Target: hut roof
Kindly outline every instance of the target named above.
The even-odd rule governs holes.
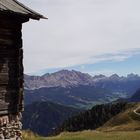
[[[0,0],[0,11],[3,12],[10,12],[10,13],[22,15],[28,18],[39,20],[41,18],[45,18],[44,16],[38,13],[27,7],[21,3],[16,0]]]

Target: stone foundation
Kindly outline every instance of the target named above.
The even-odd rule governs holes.
[[[21,114],[17,114],[19,115],[13,115],[1,116],[0,119],[0,140],[19,140],[23,139],[21,137],[21,131],[22,127],[21,120]]]

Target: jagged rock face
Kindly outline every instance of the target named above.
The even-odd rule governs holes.
[[[46,88],[53,87],[62,87],[66,88],[71,87],[75,87],[83,85],[83,86],[87,85],[94,86],[100,88],[104,88],[109,89],[113,91],[125,92],[129,91],[132,93],[137,89],[140,87],[140,76],[139,76],[135,74],[129,74],[128,76],[124,77],[123,76],[121,77],[116,74],[114,74],[108,77],[104,75],[97,75],[93,77],[88,74],[72,70],[73,71],[64,70],[63,70],[50,74],[48,74],[48,73],[42,76],[33,76],[25,75],[24,79],[25,83],[24,84],[24,88],[30,90],[39,89],[43,87],[48,87]],[[123,90],[123,89],[127,89],[128,90]]]
[[[84,74],[80,72],[74,71],[63,70],[52,74],[46,74],[42,76],[31,76],[25,75],[25,88],[28,89],[37,89],[43,87],[65,87],[81,85],[86,85],[90,84],[92,80],[92,76],[88,75],[89,74]]]
[[[18,115],[9,115],[1,116],[0,119],[0,140],[19,140],[23,139],[21,137],[21,133],[22,125],[20,121],[21,119],[21,114],[16,114]]]

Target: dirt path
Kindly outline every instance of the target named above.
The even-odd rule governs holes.
[[[140,106],[133,111],[136,115],[140,116],[140,113],[136,112],[140,109]]]

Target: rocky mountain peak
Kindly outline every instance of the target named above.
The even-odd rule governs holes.
[[[138,79],[140,78],[139,75],[131,73],[132,74],[128,74],[127,77],[129,79],[135,79],[133,80]]]
[[[112,80],[119,80],[120,79],[119,75],[115,74],[111,75],[109,78]]]
[[[25,89],[29,89],[33,90],[34,89],[38,89],[44,87],[73,87],[81,85],[97,85],[101,83],[104,87],[108,82],[112,83],[113,82],[120,82],[135,81],[140,80],[140,78],[138,75],[134,74],[130,74],[126,77],[120,77],[119,75],[115,74],[114,74],[109,77],[106,76],[101,74],[100,75],[96,75],[93,77],[86,73],[78,72],[80,71],[70,70],[63,70],[53,73],[48,73],[41,76],[35,76],[23,75],[25,76],[24,79],[25,82],[24,83]]]
[[[106,78],[106,76],[101,74],[100,75],[96,75],[92,78],[95,79],[99,79]]]
[[[46,74],[42,76],[35,76],[34,78],[32,75],[30,79],[29,76],[25,75],[25,87],[28,89],[35,89],[43,87],[67,87],[72,86],[85,85],[89,84],[92,80],[92,76],[91,76],[88,74],[83,73],[73,70],[72,71],[67,70],[63,70],[50,74]]]

